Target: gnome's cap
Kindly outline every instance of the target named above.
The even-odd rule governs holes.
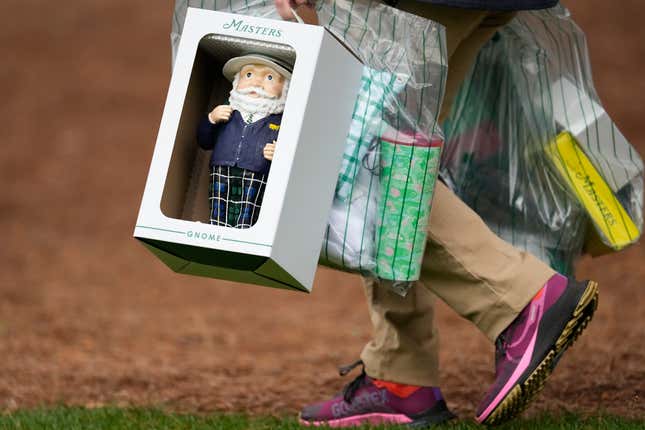
[[[245,66],[251,64],[258,64],[272,67],[286,78],[290,79],[292,74],[292,66],[285,62],[275,58],[260,54],[250,54],[233,58],[226,62],[223,68],[223,74],[229,81],[233,81],[235,74],[241,70]]]

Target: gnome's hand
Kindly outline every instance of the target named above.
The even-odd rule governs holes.
[[[266,144],[263,150],[263,154],[266,160],[272,161],[274,155],[275,149],[275,143],[276,142],[274,139],[273,143]]]
[[[280,16],[285,20],[295,21],[296,19],[291,9],[295,10],[299,17],[307,24],[318,25],[318,18],[315,9],[315,0],[274,0],[276,9]]]
[[[208,118],[211,123],[215,124],[221,122],[226,122],[229,120],[233,110],[230,105],[219,105],[208,114]]]

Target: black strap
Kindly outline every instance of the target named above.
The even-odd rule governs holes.
[[[355,368],[360,365],[362,366],[361,373],[352,381],[344,387],[343,392],[343,397],[345,401],[350,405],[356,392],[360,387],[364,385],[366,377],[367,377],[364,364],[362,360],[358,360],[350,365],[339,367],[339,373],[341,376],[345,376]]]

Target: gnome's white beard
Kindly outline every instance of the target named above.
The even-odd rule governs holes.
[[[286,78],[280,99],[270,95],[260,87],[250,87],[240,90],[237,89],[239,78],[239,73],[235,75],[233,83],[233,88],[230,93],[229,99],[230,105],[233,109],[239,111],[243,118],[247,122],[254,122],[263,118],[269,115],[283,112],[286,100],[286,97],[290,81]],[[252,92],[256,92],[258,97],[247,95]]]

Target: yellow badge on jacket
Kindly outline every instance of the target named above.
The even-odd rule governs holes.
[[[269,127],[270,129],[276,131],[280,129],[280,125],[271,123],[270,122]]]

